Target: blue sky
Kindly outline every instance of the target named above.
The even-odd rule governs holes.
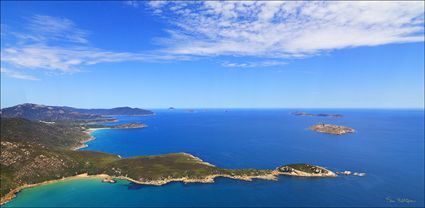
[[[6,107],[28,102],[51,105],[63,105],[79,107],[104,107],[129,106],[147,108],[165,108],[170,106],[184,108],[416,108],[424,108],[424,2],[240,2],[160,2],[121,1],[117,2],[1,2],[1,106]]]

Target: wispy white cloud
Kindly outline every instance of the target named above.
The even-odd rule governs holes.
[[[287,62],[279,61],[258,61],[256,62],[223,62],[221,65],[225,67],[236,68],[246,68],[263,67],[269,67],[274,66],[285,65],[286,63]]]
[[[45,41],[49,40],[53,40],[68,41],[78,43],[86,43],[88,42],[87,38],[88,32],[77,27],[74,22],[66,18],[60,17],[55,17],[43,15],[35,15],[30,18],[28,27],[33,35],[36,39]]]
[[[6,35],[12,35],[17,38],[19,42],[30,42],[57,43],[66,43],[68,42],[78,44],[84,44],[89,43],[87,39],[89,32],[85,30],[78,28],[74,22],[66,18],[60,17],[55,17],[43,15],[34,15],[23,19],[26,20],[25,26],[18,31],[13,31],[13,26],[5,26],[4,31],[6,32],[1,31]]]
[[[153,1],[146,5],[156,14],[175,24],[175,29],[169,28],[170,37],[161,39],[161,43],[165,45],[164,51],[168,53],[208,56],[229,55],[246,56],[259,56],[268,58],[287,57],[296,57],[315,54],[336,49],[365,46],[372,46],[395,43],[403,43],[424,41],[424,2],[398,2],[390,1],[386,2],[316,1],[303,2],[299,1],[184,1]]]
[[[46,45],[26,45],[21,47],[15,47],[5,48],[2,52],[2,61],[6,62],[15,66],[26,68],[39,69],[58,70],[62,72],[72,72],[77,71],[79,66],[88,65],[104,62],[117,62],[117,61],[142,59],[143,58],[127,53],[116,53],[104,51],[98,49],[85,47],[73,47],[69,48],[48,46]]]
[[[51,46],[40,44],[35,45],[26,45],[18,47],[10,47],[2,49],[2,53],[1,55],[2,61],[20,68],[41,69],[63,72],[74,72],[79,71],[79,67],[86,65],[91,65],[99,63],[133,61],[147,61],[170,60],[186,60],[187,58],[183,56],[162,55],[137,53],[117,52],[113,52],[91,47],[78,46],[70,47],[65,47]]]
[[[18,79],[27,80],[35,81],[40,80],[36,77],[31,75],[25,74],[20,72],[7,69],[3,67],[1,67],[0,70],[1,73],[7,76]]]
[[[125,5],[137,8],[140,6],[140,2],[136,0],[131,0],[127,1],[124,1],[124,3]]]
[[[95,47],[90,44],[89,31],[78,27],[76,23],[67,18],[38,15],[27,18],[26,30],[13,31],[11,26],[2,24],[1,37],[12,36],[18,41],[1,45],[1,62],[5,63],[9,70],[19,71],[31,69],[37,69],[60,72],[75,72],[88,65],[107,62],[139,61],[184,60],[201,56],[229,56],[236,57],[251,56],[261,59],[257,62],[220,62],[223,67],[265,67],[285,64],[280,58],[297,57],[319,54],[325,51],[353,47],[424,41],[424,2],[360,2],[328,1],[322,2],[274,1],[154,1],[149,2],[129,1],[124,3],[133,7],[146,7],[155,15],[169,21],[174,26],[166,29],[168,37],[157,37],[157,42],[162,48],[146,52],[119,52]]]
[[[37,69],[68,73],[79,71],[81,67],[99,63],[112,62],[135,61],[179,60],[187,60],[185,56],[169,54],[161,54],[150,52],[139,53],[123,52],[118,52],[92,47],[87,38],[88,32],[77,27],[75,23],[68,19],[41,15],[37,15],[30,18],[27,25],[28,33],[8,31],[6,35],[13,35],[18,41],[13,44],[2,45],[1,52],[1,62],[6,63],[10,66],[22,69]]]

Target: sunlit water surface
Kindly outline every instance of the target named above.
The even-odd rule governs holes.
[[[142,122],[148,124],[149,128],[137,129],[116,129],[96,131],[92,133],[97,139],[88,143],[86,150],[95,150],[118,154],[124,157],[180,152],[190,153],[218,166],[228,168],[249,168],[272,169],[280,165],[292,163],[308,163],[323,166],[335,171],[349,170],[368,173],[365,177],[343,176],[335,178],[302,178],[281,176],[278,181],[257,180],[250,182],[219,178],[214,184],[193,184],[173,183],[159,187],[140,185],[121,180],[114,184],[102,183],[97,179],[74,179],[23,190],[16,198],[4,207],[35,206],[95,206],[99,207],[138,206],[264,206],[424,206],[424,110],[309,110],[309,112],[341,113],[345,116],[341,119],[317,117],[299,117],[290,115],[291,110],[232,110],[210,109],[191,112],[180,110],[157,110],[155,116],[118,117],[119,123],[134,122]],[[318,133],[306,130],[310,126],[319,122],[343,125],[355,128],[357,133],[339,136]]]

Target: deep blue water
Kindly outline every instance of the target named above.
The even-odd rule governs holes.
[[[231,110],[227,112],[217,110],[197,110],[192,113],[179,110],[157,110],[155,116],[127,117],[119,116],[119,123],[134,122],[144,122],[150,127],[142,129],[116,129],[96,131],[92,133],[97,139],[88,143],[88,150],[96,150],[118,154],[124,157],[180,152],[190,153],[218,166],[228,168],[263,168],[272,169],[280,165],[292,163],[309,163],[326,167],[335,171],[349,170],[368,173],[365,177],[345,176],[326,179],[289,177],[281,176],[278,181],[268,181],[258,180],[248,182],[226,179],[217,179],[215,184],[194,184],[172,183],[161,187],[143,186],[124,181],[114,184],[101,183],[98,179],[83,179],[66,181],[24,190],[11,202],[5,206],[193,206],[362,206],[424,206],[424,110],[308,110],[308,112],[327,113],[341,113],[345,118],[299,117],[288,115],[292,110]],[[355,128],[357,133],[339,136],[317,133],[305,129],[318,122],[346,125]],[[398,198],[416,201],[409,203],[397,202]]]

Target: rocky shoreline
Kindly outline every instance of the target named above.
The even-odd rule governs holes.
[[[142,181],[127,177],[128,176],[111,176],[106,174],[90,175],[86,173],[77,175],[54,180],[45,181],[40,183],[24,185],[13,190],[4,196],[0,201],[0,205],[4,204],[15,198],[17,193],[18,193],[24,189],[52,183],[61,181],[74,179],[81,178],[99,178],[102,182],[115,183],[117,179],[126,180],[137,184],[144,185],[162,186],[172,182],[195,183],[215,183],[215,178],[222,177],[236,180],[251,181],[254,179],[269,180],[277,181],[279,175],[295,176],[310,177],[336,177],[333,175],[324,175],[320,176],[304,173],[301,171],[297,171],[293,174],[285,173],[281,172],[277,169],[269,172],[269,173],[261,175],[239,175],[221,174],[217,174],[209,175],[203,178],[194,178],[186,177],[172,178],[168,178],[160,180]]]
[[[294,176],[303,177],[335,177],[338,175],[337,174],[323,167],[310,165],[308,164],[291,164],[293,165],[288,165],[277,168],[277,171],[278,169],[280,175]]]
[[[217,174],[209,175],[203,178],[191,178],[187,177],[173,178],[168,178],[160,180],[144,181],[137,180],[127,177],[124,176],[112,177],[113,178],[131,181],[131,182],[142,185],[146,185],[161,186],[170,183],[174,182],[193,183],[214,183],[214,179],[220,177],[228,178],[238,180],[248,181],[252,181],[254,179],[273,180],[277,180],[277,176],[278,174],[271,171],[271,174],[252,176],[234,176],[227,174]]]
[[[89,146],[85,143],[92,141],[96,139],[96,138],[91,135],[90,132],[85,131],[89,137],[87,139],[80,141],[81,144],[76,146],[72,148],[71,149],[75,151],[76,150],[77,150],[88,147]]]
[[[149,127],[145,124],[135,123],[130,123],[126,124],[122,124],[114,126],[109,127],[93,128],[89,128],[83,131],[88,135],[88,138],[79,142],[82,143],[70,149],[75,150],[77,150],[88,147],[88,146],[86,143],[90,141],[97,139],[90,134],[94,132],[94,131],[108,129],[120,129],[139,128],[144,128]]]
[[[60,181],[73,179],[80,178],[97,178],[101,179],[101,182],[114,183],[116,182],[116,179],[126,180],[137,184],[159,186],[167,184],[172,182],[195,183],[214,183],[215,178],[222,177],[236,180],[251,181],[254,179],[269,180],[277,181],[279,175],[289,176],[310,177],[336,177],[337,175],[331,171],[330,171],[319,166],[308,165],[311,167],[317,168],[324,171],[319,173],[308,173],[304,171],[298,170],[293,168],[288,170],[283,169],[290,166],[282,166],[259,175],[250,175],[214,174],[208,175],[202,178],[198,178],[182,177],[175,178],[169,177],[164,179],[158,180],[138,180],[125,176],[113,176],[106,174],[89,175],[86,173],[59,179],[51,180],[39,183],[33,184],[27,184],[19,187],[11,191],[3,197],[2,197],[0,201],[0,205],[4,204],[15,198],[17,193],[18,193],[24,189],[52,183]],[[216,167],[209,163],[203,161],[197,157],[187,153],[183,153],[197,160],[201,163],[211,166]]]

